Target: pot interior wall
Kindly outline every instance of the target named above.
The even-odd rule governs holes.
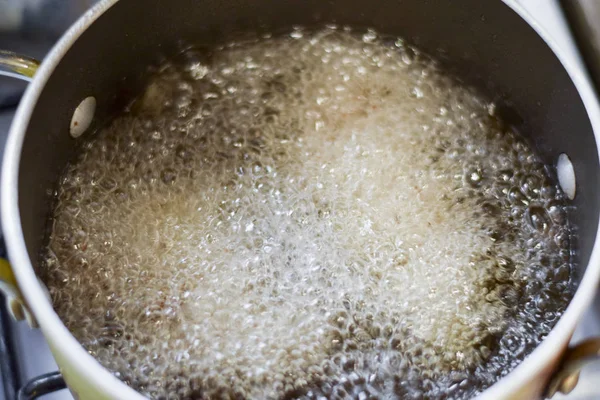
[[[167,2],[160,0],[121,0],[112,7],[79,38],[60,63],[39,98],[26,134],[20,167],[19,196],[22,224],[30,256],[35,266],[44,237],[46,219],[50,210],[49,196],[66,164],[75,154],[77,142],[69,136],[70,118],[75,107],[85,97],[94,95],[98,102],[95,124],[99,125],[131,98],[143,80],[145,67],[173,54],[184,44],[211,44],[222,40],[234,32],[262,29],[274,30],[292,26],[334,22],[353,26],[372,27],[383,33],[400,35],[431,54],[443,55],[444,59],[465,80],[476,85],[506,107],[506,115],[534,142],[545,161],[553,164],[560,153],[566,152],[574,163],[578,186],[572,219],[578,228],[578,263],[583,269],[588,262],[597,229],[600,183],[599,165],[593,132],[580,97],[562,66],[541,38],[515,13],[501,1],[381,0],[377,1],[343,0],[175,0]]]

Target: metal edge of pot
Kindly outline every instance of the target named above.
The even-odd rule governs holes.
[[[79,365],[78,375],[90,381],[96,382],[106,395],[116,398],[141,399],[141,395],[115,377],[88,353],[68,330],[53,309],[37,279],[27,252],[20,221],[20,214],[18,202],[18,177],[22,146],[29,121],[36,103],[49,78],[62,58],[86,29],[107,10],[119,0],[102,0],[79,19],[64,35],[44,60],[34,79],[27,89],[18,109],[10,130],[2,166],[0,194],[2,226],[10,258],[15,267],[14,272],[22,292],[31,310],[35,316],[45,336],[49,338],[54,350],[70,363]],[[497,399],[516,394],[533,379],[539,371],[550,364],[557,356],[557,351],[567,343],[577,323],[595,295],[600,277],[600,223],[592,253],[585,273],[575,295],[563,315],[547,337],[523,362],[507,375],[480,395],[478,399]],[[527,11],[515,0],[501,0],[529,24],[546,43],[564,67],[574,84],[583,102],[592,126],[600,157],[600,105],[586,73],[575,65],[560,49],[552,39]]]
[[[480,400],[489,400],[517,396],[521,388],[534,379],[539,372],[553,363],[560,354],[566,347],[578,322],[591,303],[597,291],[600,280],[600,223],[597,230],[593,248],[587,267],[575,294],[561,318],[548,335],[524,361],[508,374],[476,398]],[[600,103],[587,72],[582,68],[557,45],[550,35],[517,0],[501,0],[530,25],[549,47],[566,70],[582,100],[593,130],[598,154],[600,155]]]
[[[102,398],[107,396],[116,399],[124,398],[133,400],[146,398],[118,379],[89,354],[64,325],[45,296],[44,291],[37,279],[27,251],[22,229],[18,199],[18,188],[19,166],[22,148],[29,121],[36,103],[48,80],[57,66],[76,40],[86,31],[89,26],[119,0],[102,0],[80,17],[61,38],[45,58],[31,83],[27,88],[14,117],[7,140],[2,168],[0,193],[2,228],[10,260],[13,266],[13,270],[28,306],[34,315],[55,356],[60,353],[60,358],[70,365],[78,365],[78,370],[71,372],[87,382],[95,382]]]

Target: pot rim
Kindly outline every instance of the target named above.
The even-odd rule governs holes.
[[[119,0],[102,0],[84,14],[72,25],[51,50],[43,61],[25,92],[12,122],[5,148],[0,187],[0,213],[2,221],[2,228],[8,253],[18,285],[27,305],[37,321],[41,330],[48,341],[54,357],[58,356],[65,364],[71,366],[60,370],[68,376],[77,374],[74,379],[95,383],[90,387],[95,387],[108,396],[116,399],[125,398],[135,400],[146,398],[117,378],[86,351],[65,326],[53,308],[37,278],[27,251],[21,224],[20,212],[18,202],[18,187],[19,167],[24,139],[33,110],[47,82],[57,66],[76,40],[86,31],[86,29]]]
[[[64,35],[45,58],[21,101],[10,129],[5,149],[2,167],[0,193],[0,212],[6,245],[20,289],[53,351],[65,364],[78,367],[76,373],[87,382],[94,382],[94,386],[112,398],[142,399],[146,398],[118,379],[89,354],[68,330],[54,310],[37,278],[27,251],[22,229],[18,199],[18,181],[22,147],[31,115],[39,97],[54,70],[73,44],[87,28],[119,0],[102,0],[81,17]],[[543,369],[555,361],[570,338],[576,325],[594,297],[600,277],[600,222],[587,268],[576,293],[558,322],[544,340],[512,371],[477,397],[481,399],[498,399],[504,395],[517,393]],[[568,73],[582,100],[594,132],[597,150],[600,156],[600,105],[587,75],[553,40],[550,36],[516,0],[501,0],[529,24],[550,48]]]

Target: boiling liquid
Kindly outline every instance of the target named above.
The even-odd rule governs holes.
[[[494,106],[437,69],[435,63],[401,41],[380,40],[376,34],[328,28],[314,33],[296,29],[287,36],[232,43],[205,54],[191,50],[159,70],[133,108],[85,144],[82,154],[67,170],[60,186],[43,274],[59,315],[78,340],[106,367],[138,391],[155,398],[332,398],[396,398],[463,399],[480,392],[514,368],[550,331],[572,294],[566,200],[530,147],[494,114]]]

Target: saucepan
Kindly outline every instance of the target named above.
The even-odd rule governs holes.
[[[401,36],[438,58],[467,82],[478,87],[500,105],[507,118],[528,135],[547,164],[556,165],[558,159],[567,160],[574,171],[576,186],[571,219],[577,228],[576,264],[579,271],[577,292],[553,330],[521,364],[480,396],[485,399],[534,399],[573,389],[582,364],[599,357],[600,339],[585,342],[573,348],[567,347],[573,331],[596,292],[600,275],[600,243],[598,239],[598,225],[600,213],[600,168],[597,142],[600,138],[600,108],[592,86],[567,53],[563,53],[515,1],[447,0],[173,0],[103,0],[89,11],[66,33],[38,68],[34,60],[3,52],[0,63],[17,75],[30,76],[31,82],[20,105],[9,134],[2,169],[1,204],[2,225],[10,261],[0,263],[1,285],[15,317],[24,318],[42,330],[70,389],[77,397],[87,399],[135,399],[143,397],[100,365],[77,341],[60,320],[36,274],[40,250],[43,246],[53,190],[64,167],[77,151],[79,141],[128,103],[144,82],[146,67],[177,53],[185,43],[208,45],[219,42],[236,32],[330,23],[373,28],[381,32]]]

